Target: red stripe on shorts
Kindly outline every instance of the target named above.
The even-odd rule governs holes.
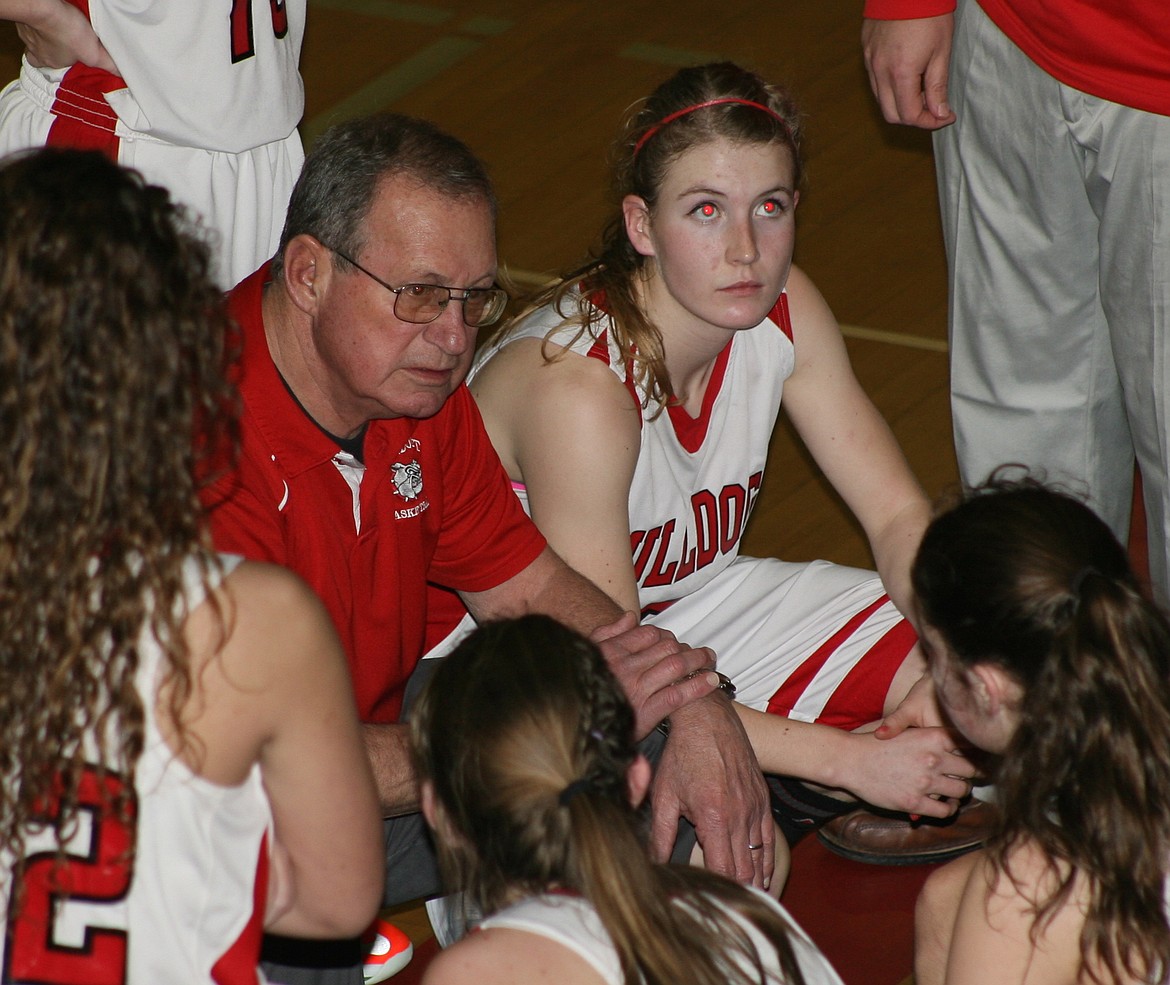
[[[116,162],[120,141],[115,132],[118,119],[113,109],[104,97],[104,93],[125,88],[125,81],[110,72],[78,63],[67,71],[59,84],[51,111],[54,117],[46,143],[51,146],[66,147],[101,151]]]
[[[855,614],[806,659],[802,665],[784,682],[768,702],[766,711],[771,714],[787,716],[822,668],[868,618],[889,600],[888,595],[883,594],[867,607]]]
[[[885,699],[895,674],[917,641],[917,635],[909,621],[903,618],[892,626],[849,672],[833,693],[817,721],[844,730],[851,731],[881,719],[884,714]]]

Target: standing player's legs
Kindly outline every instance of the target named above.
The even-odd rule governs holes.
[[[1142,475],[1147,522],[1151,581],[1161,602],[1170,602],[1170,382],[1170,171],[1170,117],[1134,110],[1066,88],[1064,93],[1073,132],[1084,156],[1086,185],[1094,211],[1100,218],[1100,294],[1121,378],[1127,414]]]
[[[950,284],[952,404],[958,458],[964,481],[978,484],[997,466],[1011,462],[1046,471],[1048,478],[1089,494],[1093,505],[1122,540],[1127,535],[1132,487],[1132,444],[1108,325],[1099,294],[1098,216],[1086,188],[1084,154],[1071,125],[1066,89],[1041,70],[1003,35],[974,0],[960,0],[953,48],[949,97],[958,122],[936,133],[935,148]]]

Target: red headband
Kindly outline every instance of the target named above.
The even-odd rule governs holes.
[[[783,125],[786,131],[790,133],[790,129],[786,120],[768,106],[751,100],[735,97],[723,97],[688,106],[668,115],[649,128],[639,139],[635,145],[632,157],[636,159],[645,143],[666,125],[684,116],[699,110],[713,106],[727,104],[736,104],[755,108],[767,114]]]

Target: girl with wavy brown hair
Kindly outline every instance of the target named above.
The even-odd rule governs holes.
[[[918,903],[918,984],[1126,985],[1170,981],[1170,930],[1166,889],[1170,858],[1170,625],[1162,611],[1144,597],[1122,548],[1103,521],[1081,502],[1029,480],[1007,482],[1002,476],[935,519],[926,532],[912,570],[913,584],[936,690],[952,722],[972,743],[1002,757],[995,776],[1003,824],[984,851],[949,864],[930,878]]]
[[[529,616],[480,627],[440,664],[412,715],[412,744],[421,785],[423,810],[435,833],[444,874],[452,888],[462,889],[486,916],[475,931],[440,954],[426,970],[424,985],[487,985],[516,982],[573,985],[840,985],[835,971],[775,902],[763,893],[690,866],[653,865],[646,855],[643,818],[637,810],[649,784],[650,766],[634,747],[632,711],[595,645],[546,616]]]
[[[208,251],[164,192],[95,153],[43,150],[0,165],[0,526],[0,920],[0,976],[6,982],[255,983],[261,928],[305,935],[357,934],[370,920],[382,886],[380,818],[342,656],[324,609],[297,579],[278,569],[211,552],[196,478],[229,446],[234,394],[223,374],[233,334],[208,273]]]
[[[907,612],[910,562],[930,508],[895,439],[853,373],[839,326],[817,288],[792,261],[802,172],[800,118],[787,91],[730,62],[681,69],[632,110],[613,147],[613,213],[596,256],[535,299],[532,309],[479,353],[470,383],[490,435],[522,501],[557,553],[628,609],[689,642],[714,648],[718,667],[738,688],[736,708],[764,772],[819,784],[775,780],[777,818],[792,841],[858,798],[881,807],[943,819],[968,792],[972,769],[943,728],[913,728],[884,741],[874,736],[874,725],[899,706],[925,668]],[[820,469],[862,523],[877,561],[878,573],[832,564],[740,556],[740,541],[764,477],[770,439],[781,405]],[[435,599],[433,645],[460,619],[456,599]],[[660,856],[675,833],[672,821],[653,838]],[[935,724],[927,707],[914,724]]]

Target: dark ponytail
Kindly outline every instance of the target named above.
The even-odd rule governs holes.
[[[1005,821],[1002,834],[988,846],[994,864],[1012,878],[1010,855],[1016,846],[1033,841],[1045,854],[1056,891],[1037,901],[1033,933],[1068,900],[1078,874],[1086,879],[1090,898],[1080,945],[1086,971],[1161,981],[1170,969],[1170,930],[1165,912],[1164,885],[1170,850],[1170,626],[1162,612],[1142,596],[1123,549],[1103,522],[1083,503],[1031,481],[993,481],[935,519],[925,535],[911,573],[923,620],[940,633],[955,661],[967,667],[986,662],[1003,667],[1022,687],[1018,724],[996,778]]]

